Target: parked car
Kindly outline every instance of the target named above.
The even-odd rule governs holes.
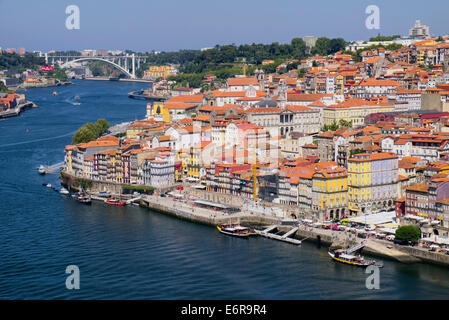
[[[376,238],[377,237],[377,233],[374,231],[370,231],[367,233],[370,238]]]
[[[412,246],[416,245],[416,242],[413,242],[405,240],[395,239],[394,242],[396,244],[410,246]]]
[[[368,231],[373,231],[376,229],[372,226],[370,225],[366,225],[368,226],[365,226],[365,230]]]
[[[349,231],[354,234],[357,233],[357,229],[355,227],[351,227],[347,229],[349,230]]]
[[[332,226],[332,230],[337,231],[338,231],[338,226],[339,225],[335,224],[333,225]]]
[[[393,235],[388,235],[384,238],[389,241],[394,241],[395,240],[395,236]]]
[[[339,225],[338,227],[338,231],[345,231],[346,229],[346,227],[342,225]]]
[[[366,234],[364,233],[359,233],[358,232],[357,237],[365,239],[366,238]]]
[[[331,229],[331,225],[329,224],[323,224],[322,228],[325,229]]]
[[[386,237],[387,236],[383,233],[377,233],[376,238],[379,239],[385,239]]]

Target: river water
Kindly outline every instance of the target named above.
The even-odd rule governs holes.
[[[21,116],[0,121],[0,234],[0,299],[447,299],[449,291],[449,272],[447,268],[422,264],[406,265],[387,260],[380,272],[380,290],[367,290],[365,283],[368,276],[363,269],[337,264],[331,261],[325,249],[309,243],[296,246],[263,238],[238,239],[219,234],[215,228],[182,221],[134,206],[115,208],[96,202],[88,207],[41,185],[48,182],[59,188],[58,174],[40,176],[35,169],[41,164],[52,164],[63,161],[64,146],[71,143],[71,137],[80,125],[105,117],[111,125],[144,117],[146,102],[127,98],[128,91],[146,88],[146,84],[99,81],[75,81],[75,85],[56,88],[29,89],[26,93],[28,98],[37,104],[38,108],[25,111]],[[80,271],[80,290],[68,290],[65,286],[67,265],[77,265]],[[58,96],[51,95],[56,89]]]

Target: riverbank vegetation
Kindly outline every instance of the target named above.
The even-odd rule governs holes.
[[[154,187],[148,186],[140,186],[126,185],[122,185],[122,190],[123,188],[124,193],[126,193],[126,191],[133,192],[138,192],[148,194],[153,194],[154,190]]]
[[[110,124],[104,119],[99,119],[94,123],[87,123],[78,129],[72,138],[72,144],[85,143],[92,141],[98,138],[99,136],[108,131]]]

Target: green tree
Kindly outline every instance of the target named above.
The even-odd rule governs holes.
[[[100,130],[101,134],[106,132],[109,129],[110,125],[108,121],[106,119],[102,118],[103,119],[98,119],[95,124],[100,128]]]
[[[48,77],[57,79],[61,81],[68,81],[68,78],[64,70],[58,67],[55,67],[53,71],[41,71],[40,73],[45,76]]]
[[[317,39],[317,40],[314,47],[312,49],[312,53],[318,55],[327,55],[330,43],[330,39],[329,39],[325,37],[321,37]]]
[[[306,44],[302,38],[295,38],[291,40],[291,52],[293,56],[294,57],[298,59],[302,59],[306,54],[307,47]]]
[[[399,240],[409,241],[414,242],[418,241],[421,237],[421,231],[419,227],[412,225],[407,225],[397,228],[395,235],[395,238]]]
[[[84,127],[88,128],[95,136],[96,137],[100,136],[102,132],[101,133],[101,128],[94,123],[86,123]]]
[[[8,93],[10,92],[7,87],[6,87],[2,81],[0,81],[0,92],[3,93]]]
[[[94,123],[87,123],[77,130],[76,134],[72,138],[72,144],[84,143],[92,141],[98,138],[102,134],[106,132],[109,128],[109,123],[104,119],[99,119]]]
[[[363,153],[367,152],[363,149],[358,148],[351,150],[350,151],[350,157],[352,157],[354,155]]]
[[[39,70],[41,65],[45,65],[45,59],[42,57],[38,57],[30,53],[27,53],[23,56],[13,53],[2,52],[0,55],[0,69],[16,70],[19,72],[25,71],[26,69],[30,69]]]
[[[77,130],[77,131],[75,134],[72,138],[72,144],[85,143],[95,140],[97,137],[94,132],[93,132],[88,128],[84,126]]]
[[[334,120],[332,124],[329,125],[325,124],[322,129],[323,132],[330,131],[334,131],[338,130],[339,127],[335,120]]]
[[[370,38],[369,41],[392,41],[396,39],[400,38],[400,35],[384,36],[378,34],[378,36]]]
[[[327,54],[333,54],[337,52],[342,51],[344,50],[346,46],[346,42],[344,39],[340,38],[330,39],[328,46]]]
[[[349,121],[343,119],[340,119],[339,122],[339,126],[342,127],[352,127],[352,123],[353,122]]]

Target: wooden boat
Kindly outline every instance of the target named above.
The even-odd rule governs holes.
[[[110,205],[121,206],[125,206],[126,204],[126,202],[120,201],[117,199],[113,198],[109,198],[105,200],[105,203]]]
[[[92,202],[92,200],[90,196],[82,191],[71,195],[77,201],[81,203],[90,205]]]
[[[367,267],[371,265],[373,265],[379,267],[383,267],[383,263],[381,262],[377,262],[374,260],[369,260],[359,255],[355,255],[345,252],[347,251],[343,249],[339,249],[332,252],[328,252],[328,253],[332,258],[335,261],[342,263],[360,267]]]
[[[78,202],[89,205],[92,203],[91,197],[87,195],[83,194],[78,194],[75,198]]]
[[[247,237],[254,236],[258,235],[258,233],[251,229],[247,227],[242,226],[239,224],[222,224],[217,226],[217,228],[221,233],[232,236],[241,237]]]

